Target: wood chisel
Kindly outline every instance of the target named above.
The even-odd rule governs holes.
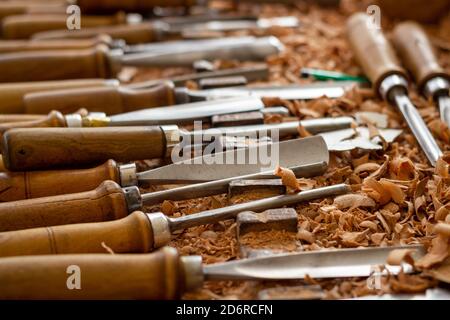
[[[31,2],[13,1],[0,1],[0,21],[4,18],[8,16],[15,15],[21,15],[25,14],[29,15],[34,14],[50,14],[48,13],[57,14],[65,14],[68,6],[63,3],[50,3],[42,1],[35,3]]]
[[[380,95],[384,99],[397,107],[428,159],[430,163],[434,166],[439,157],[442,156],[442,152],[427,126],[408,96],[408,85],[406,73],[399,65],[398,60],[392,47],[384,36],[381,30],[376,28],[368,15],[361,13],[357,13],[350,17],[347,24],[347,34],[352,48],[358,61],[373,84],[374,88]]]
[[[310,251],[291,254],[284,254],[203,265],[201,256],[179,256],[175,248],[165,247],[154,253],[144,254],[87,254],[55,255],[20,257],[9,257],[0,260],[0,282],[2,286],[0,293],[0,299],[159,299],[178,299],[183,293],[202,287],[204,281],[237,280],[292,280],[310,278],[314,279],[368,277],[373,276],[374,271],[384,266],[380,276],[396,275],[402,272],[409,274],[414,271],[410,265],[394,266],[387,264],[388,255],[396,249],[414,249],[414,260],[424,256],[426,250],[419,245],[378,248],[366,248]],[[82,290],[67,290],[67,267],[76,264],[82,271]]]
[[[8,53],[0,55],[0,67],[2,71],[0,75],[0,82],[37,81],[85,78],[114,78],[123,66],[136,66],[140,67],[161,66],[190,66],[197,60],[231,59],[245,61],[255,61],[264,60],[267,56],[278,53],[285,48],[275,36],[257,38],[253,37],[245,37],[225,38],[210,40],[193,40],[188,43],[179,42],[175,44],[168,42],[142,53],[124,53],[121,49],[111,50],[106,45],[101,45],[88,49],[43,51]]]
[[[450,85],[450,76],[439,64],[435,55],[431,44],[423,29],[416,22],[405,22],[400,24],[394,29],[392,40],[394,45],[406,67],[411,71],[421,92],[426,98],[433,99],[438,105],[442,121],[450,127],[450,99],[449,95]]]
[[[141,211],[136,211],[124,218],[113,221],[64,225],[5,232],[0,233],[0,256],[4,257],[11,256],[74,253],[99,253],[104,252],[106,246],[116,253],[146,253],[163,246],[170,242],[172,232],[200,225],[214,223],[221,220],[234,219],[237,214],[244,211],[253,211],[257,212],[269,209],[292,205],[305,201],[335,196],[351,192],[351,188],[344,183],[305,191],[293,194],[282,195],[201,212],[176,218],[170,218],[160,212],[147,214]],[[82,208],[77,214],[84,214]],[[64,215],[64,211],[59,213]]]

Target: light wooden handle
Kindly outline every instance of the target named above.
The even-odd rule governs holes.
[[[187,7],[195,5],[198,2],[194,0],[124,0],[100,0],[95,1],[89,0],[78,0],[76,4],[80,6],[82,12],[88,13],[111,12],[115,12],[121,10],[129,12],[142,12],[146,13],[155,7]]]
[[[125,217],[129,212],[125,194],[119,185],[112,181],[105,181],[95,189],[90,191],[31,199],[0,203],[0,232],[61,225],[94,222],[100,222],[114,220]]]
[[[27,113],[38,114],[47,113],[51,110],[57,110],[65,114],[74,112],[81,106],[92,112],[103,112],[109,115],[132,111],[144,108],[171,105],[175,104],[175,97],[172,82],[166,82],[150,88],[137,90],[121,87],[86,88],[59,90],[44,92],[38,92],[25,95],[24,102]]]
[[[164,157],[166,152],[165,136],[161,127],[157,126],[148,127],[117,127],[95,128],[45,128],[13,129],[6,132],[3,137],[3,158],[6,169],[13,171],[20,171],[50,169],[65,167],[79,167],[99,164],[111,159],[122,162],[128,162],[136,160],[152,159]]]
[[[65,14],[67,6],[62,3],[39,3],[15,1],[2,1],[0,4],[0,21],[4,18],[8,16],[26,14],[56,13]]]
[[[32,257],[13,257],[1,259],[0,264],[0,282],[2,286],[0,293],[0,299],[159,299],[175,299],[180,297],[186,287],[186,273],[175,248],[166,247],[152,254],[124,254],[116,255],[102,254],[80,255],[60,255]],[[75,284],[67,279],[73,274],[77,266],[81,274],[80,281],[81,289],[68,289],[67,283]]]
[[[0,257],[14,256],[56,254],[81,253],[106,253],[109,247],[114,253],[146,253],[154,250],[153,241],[153,230],[150,221],[145,213],[140,211],[136,211],[126,217],[119,220],[104,222],[72,224],[62,225],[51,227],[4,232],[0,233]],[[83,213],[78,210],[78,214]]]
[[[0,53],[10,53],[24,51],[34,51],[57,50],[65,50],[84,49],[88,49],[96,46],[102,44],[107,45],[108,47],[112,46],[112,40],[110,36],[104,35],[99,35],[98,37],[85,39],[66,39],[34,41],[26,40],[0,40]]]
[[[104,27],[91,27],[82,28],[79,30],[56,30],[37,33],[33,35],[33,39],[58,39],[81,38],[91,38],[103,34],[108,35],[114,39],[122,39],[128,44],[134,44],[152,42],[158,40],[158,35],[152,23],[139,23],[137,24],[127,24]]]
[[[93,79],[81,79],[77,80],[46,81],[11,83],[0,84],[0,114],[9,113],[20,114],[25,112],[25,107],[23,101],[24,95],[28,93],[40,91],[46,91],[86,87],[94,87],[117,86],[119,84],[117,80]]]
[[[347,23],[347,33],[350,44],[357,60],[370,80],[371,80],[377,93],[382,81],[388,76],[394,74],[399,74],[405,77],[405,72],[400,66],[398,60],[392,47],[383,34],[381,30],[377,29],[371,22],[369,16],[363,13],[357,13],[350,17]]]
[[[33,114],[0,114],[0,124],[2,124],[14,122],[26,122],[46,119],[47,115]]]
[[[394,45],[407,69],[411,71],[420,89],[422,90],[427,81],[435,77],[442,77],[450,80],[450,76],[440,66],[435,55],[431,44],[423,29],[416,22],[407,22],[399,24],[393,31],[392,40]]]
[[[60,30],[67,29],[67,24],[68,14],[39,14],[33,15],[25,14],[23,15],[8,16],[2,20],[2,34],[4,39],[28,39],[34,34],[40,32],[52,30]],[[107,26],[120,24],[125,22],[125,14],[119,14],[112,16],[83,16],[80,18],[81,24],[81,28],[86,27]]]
[[[92,190],[108,179],[120,184],[119,170],[117,164],[114,160],[109,160],[101,165],[96,167],[87,169],[69,170],[28,171],[26,172],[0,172],[0,201],[4,202],[66,194],[77,193]]]
[[[13,53],[4,54],[0,55],[0,68],[2,71],[0,74],[0,82],[40,81],[85,78],[110,78],[115,77],[117,70],[109,57],[108,53],[109,49],[105,45],[100,45],[90,49],[72,50],[37,51]]]

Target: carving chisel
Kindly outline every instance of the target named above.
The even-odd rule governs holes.
[[[114,78],[123,66],[190,66],[197,60],[232,59],[246,61],[253,61],[264,60],[267,56],[279,53],[284,47],[275,36],[258,38],[250,37],[225,38],[214,40],[191,41],[187,44],[164,44],[161,49],[150,49],[146,52],[125,54],[121,49],[111,50],[106,46],[100,45],[90,49],[44,51],[9,53],[0,55],[0,67],[2,71],[0,75],[0,82],[36,81],[85,78]]]
[[[449,95],[450,85],[450,76],[439,64],[433,51],[432,45],[424,31],[417,23],[411,22],[405,22],[400,24],[394,29],[392,39],[394,45],[406,67],[411,71],[422,94],[426,97],[434,100],[438,105],[442,121],[450,127],[450,99]]]
[[[292,205],[302,202],[344,194],[351,191],[350,186],[343,184],[339,184],[286,195],[282,195],[206,211],[177,218],[170,218],[159,212],[147,214],[141,211],[136,211],[124,218],[113,221],[65,225],[43,228],[38,228],[0,233],[0,256],[4,257],[11,256],[74,253],[102,253],[105,249],[102,244],[107,246],[116,253],[146,253],[163,246],[170,242],[172,232],[196,226],[234,218],[239,213],[245,211],[254,211],[259,212],[269,209]],[[78,214],[84,214],[81,209]],[[64,215],[64,211],[59,213]]]
[[[439,157],[442,156],[442,152],[427,126],[408,96],[408,86],[407,77],[404,70],[399,65],[398,60],[392,47],[384,36],[381,30],[377,29],[373,24],[368,15],[362,13],[358,13],[349,18],[347,26],[347,32],[350,43],[357,59],[373,84],[375,89],[383,99],[396,106],[402,115],[428,159],[430,163],[434,166]]]
[[[0,21],[4,18],[8,16],[15,15],[21,15],[28,14],[26,15],[37,14],[50,14],[48,13],[57,14],[65,14],[68,6],[63,3],[50,3],[41,1],[37,3],[30,2],[14,1],[0,1]]]
[[[400,249],[414,249],[414,260],[425,256],[425,249],[418,245],[377,248],[359,248],[355,249],[323,250],[266,256],[206,265],[202,265],[202,258],[198,256],[179,256],[175,248],[165,247],[154,253],[144,254],[86,254],[56,255],[21,257],[9,257],[0,260],[0,282],[2,286],[0,293],[0,299],[179,299],[183,293],[200,288],[204,281],[235,280],[281,280],[338,278],[367,277],[373,276],[373,272],[384,265],[385,269],[379,276],[396,275],[400,273],[413,273],[411,265],[393,266],[387,264],[387,260],[392,251]],[[68,290],[66,286],[67,278],[67,267],[75,264],[80,268],[82,276],[82,290]]]

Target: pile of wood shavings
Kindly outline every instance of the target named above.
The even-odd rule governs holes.
[[[356,195],[320,200],[298,205],[296,209],[299,215],[299,230],[296,238],[302,250],[319,250],[323,248],[347,248],[422,243],[428,247],[433,242],[431,261],[422,265],[423,272],[418,275],[400,275],[383,279],[381,289],[370,290],[365,279],[345,279],[292,281],[262,283],[254,282],[207,282],[202,289],[184,296],[188,299],[255,299],[259,290],[270,287],[305,284],[320,285],[329,299],[347,298],[371,294],[421,292],[436,285],[436,271],[441,278],[449,277],[449,253],[448,236],[441,235],[436,238],[435,226],[438,221],[445,221],[449,224],[450,200],[449,152],[438,164],[436,168],[431,167],[399,114],[390,106],[376,98],[370,91],[354,90],[336,101],[324,98],[306,102],[291,102],[278,99],[265,99],[268,105],[284,105],[300,119],[347,115],[360,111],[380,112],[389,115],[389,128],[402,128],[404,132],[397,141],[380,152],[368,152],[355,151],[332,154],[329,168],[324,175],[312,179],[316,187],[345,182],[351,184]],[[239,6],[240,13],[255,13],[263,17],[294,15],[300,19],[302,26],[296,29],[274,29],[253,33],[259,35],[277,35],[286,46],[286,52],[269,58],[270,76],[268,83],[273,84],[302,83],[310,81],[299,77],[300,68],[306,67],[345,72],[355,75],[361,75],[362,71],[356,63],[345,37],[345,23],[348,16],[355,11],[364,11],[368,4],[363,1],[342,1],[340,9],[326,9],[302,3],[295,6],[273,5],[253,5],[243,4]],[[235,221],[223,221],[211,225],[196,227],[175,234],[171,245],[179,249],[182,255],[201,255],[205,263],[214,263],[237,259],[239,255]],[[151,211],[162,211],[175,217],[229,205],[225,195],[187,201],[166,202],[160,206],[145,208]],[[431,101],[425,101],[414,89],[411,93],[412,99],[435,136],[442,150],[450,152],[450,131],[439,119],[438,111]],[[425,27],[433,37],[433,42],[441,48],[438,53],[441,65],[450,72],[449,32],[450,14],[437,25]],[[189,72],[189,70],[168,68],[139,71],[134,81],[139,81]],[[218,67],[238,66],[238,62],[216,61]],[[395,24],[383,16],[383,23],[388,31]],[[293,120],[276,117],[268,120],[274,122]],[[277,236],[267,238],[277,246]],[[237,35],[252,34],[247,31],[231,33]],[[299,129],[300,136],[308,136],[307,131]],[[432,268],[442,262],[441,270]]]

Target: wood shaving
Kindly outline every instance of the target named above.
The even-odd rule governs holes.
[[[369,197],[364,195],[358,194],[345,194],[347,195],[342,195],[335,198],[333,204],[337,206],[340,209],[345,209],[350,208],[352,209],[360,207],[375,207],[376,205],[375,201]]]
[[[283,168],[279,166],[277,166],[274,172],[274,174],[282,179],[282,183],[287,187],[288,193],[293,193],[297,192],[301,190],[300,185],[294,173],[291,169],[285,168]]]
[[[390,265],[402,265],[404,262],[409,264],[414,267],[415,262],[413,256],[412,258],[412,254],[416,251],[415,250],[407,249],[399,249],[397,250],[393,250],[389,255],[386,262]]]

